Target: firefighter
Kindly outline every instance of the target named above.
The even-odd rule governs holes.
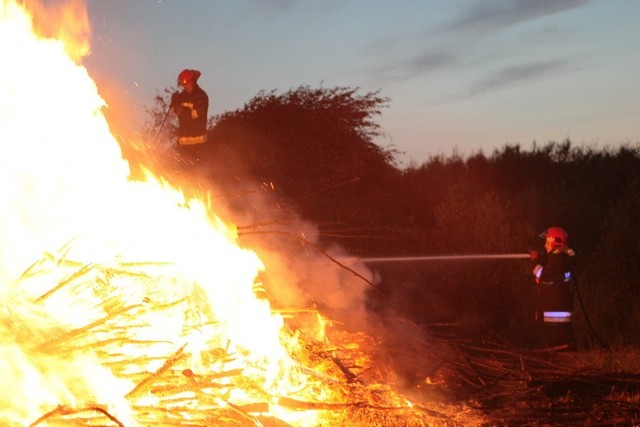
[[[542,232],[539,236],[545,239],[544,247],[546,252],[530,251],[531,258],[535,264],[533,271],[535,284],[534,289],[535,319],[543,345],[550,347],[561,347],[573,348],[574,344],[572,328],[573,308],[573,257],[575,253],[568,245],[568,236],[565,230],[559,227],[551,227]]]
[[[171,100],[171,107],[178,117],[178,123],[177,148],[181,161],[187,164],[195,164],[200,160],[202,148],[207,139],[207,122],[209,102],[208,95],[197,83],[198,79],[201,74],[199,70],[185,69],[178,75],[178,85],[182,87],[182,91],[174,93]]]

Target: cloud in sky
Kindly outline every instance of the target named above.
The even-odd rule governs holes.
[[[591,0],[493,0],[489,1],[480,1],[473,4],[456,19],[449,23],[444,25],[442,29],[455,32],[490,32],[521,23],[584,6]]]
[[[637,75],[640,59],[634,43],[639,37],[640,1],[546,0],[406,0],[398,3],[385,0],[324,0],[320,2],[293,0],[204,0],[188,2],[149,0],[114,2],[87,0],[94,30],[94,54],[85,61],[93,75],[103,76],[102,88],[117,83],[132,100],[128,109],[131,125],[143,118],[143,108],[158,90],[174,83],[177,72],[186,66],[203,70],[202,82],[213,100],[211,108],[212,115],[237,108],[261,90],[286,89],[300,84],[359,87],[366,91],[379,90],[392,101],[383,118],[386,131],[394,137],[395,144],[419,158],[422,152],[442,146],[469,144],[492,144],[508,140],[546,139],[558,136],[612,141],[637,138],[637,121],[622,118],[637,117]],[[604,124],[602,111],[614,119]]]
[[[458,62],[458,58],[456,54],[453,50],[441,49],[436,49],[432,50],[426,50],[406,59],[398,63],[391,63],[377,68],[370,71],[370,73],[385,81],[400,81],[409,80],[416,77],[423,76],[432,72],[452,66]]]
[[[544,78],[567,67],[568,60],[549,58],[544,47],[550,38],[540,37],[540,27],[526,29],[518,37],[512,34],[505,40],[504,36],[495,35],[500,30],[584,6],[590,0],[495,0],[491,2],[476,2],[456,12],[448,21],[426,29],[420,34],[406,35],[388,35],[386,40],[379,40],[369,46],[373,52],[383,46],[389,51],[391,46],[397,48],[403,44],[411,46],[404,55],[370,70],[370,74],[386,85],[390,82],[417,81],[421,79],[437,79],[432,74],[465,75],[463,84],[451,86],[448,93],[441,94],[435,104],[443,104],[465,100],[520,83],[533,81],[538,78]],[[545,27],[544,32],[555,34],[551,39],[556,43],[562,35],[553,24]]]
[[[473,96],[478,95],[512,85],[529,81],[548,75],[555,71],[560,71],[568,66],[569,61],[565,59],[544,61],[525,64],[510,66],[500,69],[485,77],[474,82],[469,89],[469,96]]]

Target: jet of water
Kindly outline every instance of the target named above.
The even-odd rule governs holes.
[[[530,253],[512,253],[510,254],[465,254],[443,255],[414,256],[394,257],[379,257],[357,258],[353,260],[353,262],[372,263],[397,262],[410,262],[433,261],[448,261],[471,260],[507,259],[526,259],[530,258]]]

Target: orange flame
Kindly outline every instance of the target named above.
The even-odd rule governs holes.
[[[281,339],[282,317],[272,314],[268,301],[255,297],[254,282],[263,265],[255,253],[237,246],[235,228],[209,212],[200,200],[187,200],[181,192],[151,177],[145,182],[130,182],[128,167],[101,111],[105,105],[79,57],[88,50],[82,42],[71,48],[69,37],[88,34],[84,25],[75,31],[69,22],[85,23],[84,19],[66,19],[59,28],[36,31],[27,6],[41,14],[37,3],[2,0],[0,7],[0,55],[11,63],[0,68],[0,201],[0,297],[5,303],[0,312],[0,372],[5,386],[0,391],[0,422],[27,424],[58,405],[77,407],[96,403],[106,406],[121,419],[132,422],[131,396],[152,404],[154,397],[105,365],[103,360],[137,360],[144,356],[148,361],[147,372],[158,371],[169,356],[185,352],[192,356],[191,370],[206,369],[202,350],[216,348],[238,355],[237,367],[250,376],[257,365],[266,390],[281,392],[305,379],[294,374],[293,364]],[[75,1],[72,9],[57,13],[62,18],[85,16]],[[228,401],[242,401],[242,392],[235,390]],[[130,323],[122,327],[113,321],[125,317]],[[314,419],[302,420],[300,425],[310,425]],[[112,351],[114,342],[121,343]]]

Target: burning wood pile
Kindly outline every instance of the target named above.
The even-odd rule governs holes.
[[[145,180],[131,181],[128,166],[102,112],[106,106],[81,61],[88,43],[74,37],[88,35],[86,12],[80,2],[69,2],[70,10],[33,1],[3,0],[0,4],[0,52],[13,66],[0,68],[0,182],[11,184],[0,186],[0,301],[0,371],[4,383],[0,393],[0,423],[4,425],[118,425],[125,426],[210,425],[427,425],[434,416],[390,388],[371,357],[376,350],[372,339],[362,334],[335,331],[314,309],[275,310],[264,296],[258,278],[265,266],[254,251],[238,246],[236,228],[224,222],[204,200],[192,199],[151,175]],[[303,317],[309,328],[299,326]],[[288,286],[284,278],[276,286]]]
[[[228,333],[207,306],[197,286],[191,287],[188,294],[168,294],[163,284],[171,275],[163,274],[168,267],[154,263],[121,263],[117,265],[84,265],[67,258],[62,252],[48,255],[30,267],[19,280],[20,289],[37,296],[29,306],[26,301],[12,315],[12,322],[19,323],[17,342],[28,340],[30,361],[41,371],[65,369],[64,364],[90,357],[96,364],[112,371],[115,379],[106,377],[103,385],[92,378],[78,378],[74,380],[100,387],[113,387],[123,392],[122,401],[109,405],[99,401],[74,404],[73,400],[41,408],[43,413],[28,425],[143,425],[147,426],[192,425],[268,426],[305,425],[427,425],[449,422],[452,418],[426,406],[412,403],[387,385],[389,372],[371,357],[376,354],[376,342],[364,333],[349,333],[332,328],[316,310],[280,310],[279,315],[310,326],[308,330],[283,327],[280,338],[291,354],[291,359],[278,361],[276,365],[259,359],[224,338]],[[46,313],[48,305],[61,306],[70,313],[76,311],[74,321],[43,334],[26,331],[36,326],[25,323],[39,314]],[[169,320],[164,327],[176,330],[174,335],[158,328],[157,321]],[[327,331],[323,338],[318,339],[318,331]],[[60,277],[53,283],[48,282],[53,277]],[[85,315],[78,316],[78,306]]]

